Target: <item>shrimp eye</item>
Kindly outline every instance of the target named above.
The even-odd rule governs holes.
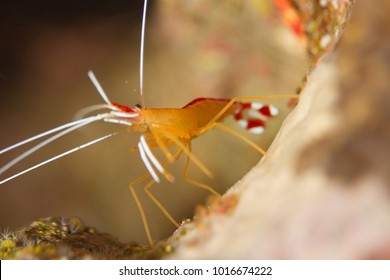
[[[138,104],[135,104],[135,107],[139,109],[142,109],[142,105],[140,103],[136,103]]]

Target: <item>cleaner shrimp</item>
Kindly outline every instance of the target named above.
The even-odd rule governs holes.
[[[98,110],[107,110],[95,115],[85,117],[62,125],[17,143],[0,151],[1,154],[44,137],[49,137],[31,148],[0,168],[0,175],[22,160],[43,147],[69,133],[92,123],[99,121],[119,124],[127,127],[128,132],[138,132],[140,136],[137,146],[133,147],[133,151],[138,152],[145,166],[147,172],[129,184],[129,188],[140,213],[149,244],[152,248],[154,244],[145,212],[136,190],[136,186],[143,184],[143,190],[147,195],[173,224],[178,227],[179,225],[149,189],[156,183],[160,183],[162,178],[170,182],[174,182],[174,177],[169,171],[169,166],[173,163],[184,153],[187,157],[183,174],[184,181],[191,185],[204,189],[215,195],[220,196],[214,189],[209,186],[188,177],[189,163],[193,163],[207,176],[212,177],[212,173],[208,169],[192,152],[192,140],[204,134],[214,128],[218,128],[244,141],[264,156],[266,152],[246,136],[227,126],[221,122],[231,115],[238,124],[252,134],[263,134],[267,119],[277,116],[278,110],[275,106],[253,101],[260,100],[282,98],[299,98],[293,94],[288,94],[265,96],[243,96],[230,99],[214,98],[197,98],[180,108],[147,108],[144,101],[143,90],[143,68],[145,24],[147,0],[145,0],[142,21],[140,56],[140,93],[141,103],[131,107],[121,105],[110,100],[92,71],[87,74],[105,103],[91,106],[82,110],[84,117]],[[24,174],[60,158],[117,135],[120,132],[114,132],[76,147],[42,162],[0,181],[3,184]],[[164,157],[161,161],[152,149],[159,149]]]

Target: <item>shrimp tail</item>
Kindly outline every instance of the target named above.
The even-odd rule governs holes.
[[[240,110],[236,111],[233,118],[237,121],[240,126],[246,129],[250,132],[254,134],[262,134],[265,128],[266,122],[268,118],[277,116],[279,112],[278,108],[272,105],[268,105],[261,103],[257,102],[243,103],[240,102]]]

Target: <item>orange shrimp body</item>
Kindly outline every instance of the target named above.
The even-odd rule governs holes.
[[[128,130],[135,131],[144,132],[149,146],[152,148],[158,145],[153,139],[151,129],[155,135],[159,135],[165,146],[171,146],[176,144],[169,139],[173,137],[179,141],[187,143],[214,127],[215,123],[223,121],[227,116],[232,115],[239,124],[251,132],[259,134],[262,133],[267,118],[274,116],[278,113],[277,109],[271,105],[264,105],[260,103],[246,103],[235,101],[233,102],[229,99],[203,98],[197,98],[181,108],[138,108],[132,109],[112,102],[113,105],[122,111],[131,114],[136,113],[137,117],[125,118],[127,122],[132,123]],[[249,117],[245,119],[245,112]],[[169,135],[168,139],[163,135]],[[119,119],[124,120],[121,116]]]
[[[190,140],[204,133],[211,128],[206,125],[225,107],[229,100],[223,99],[213,99],[199,98],[191,102],[182,108],[152,108],[143,110],[141,114],[146,122],[158,133],[162,133],[163,134],[168,133],[174,137],[181,140]],[[239,110],[238,104],[234,104],[219,117],[217,121],[221,121],[228,115]]]

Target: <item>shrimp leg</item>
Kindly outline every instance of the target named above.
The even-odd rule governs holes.
[[[145,193],[149,196],[149,197],[163,213],[176,227],[179,227],[179,225],[169,213],[168,211],[150,191],[149,188],[153,186],[155,182],[153,181],[155,180],[151,180],[144,188]]]
[[[189,157],[189,159],[193,161],[195,165],[197,165],[200,170],[205,173],[208,177],[212,178],[213,176],[212,174],[202,162],[192,153],[190,149],[187,148],[188,143],[191,143],[187,141],[185,142],[184,142],[174,137],[167,133],[163,135],[173,142],[176,146],[181,148],[185,154]]]
[[[219,197],[221,197],[222,196],[211,187],[203,183],[196,181],[192,179],[188,178],[188,174],[190,161],[191,160],[189,156],[187,156],[187,158],[184,170],[183,176],[183,180],[189,184],[206,190],[215,195]],[[191,153],[192,147],[192,146],[191,142],[189,142],[188,147],[188,148]]]
[[[138,210],[140,213],[144,227],[148,240],[148,241],[152,248],[153,246],[153,241],[151,235],[150,230],[145,213],[145,212],[138,196],[134,188],[135,185],[143,181],[152,175],[148,174],[150,173],[145,173],[145,174],[141,176],[129,184],[129,188],[134,199],[136,203]]]
[[[135,185],[139,184],[151,177],[151,174],[148,172],[138,178],[129,184],[129,188],[135,201],[143,222],[144,227],[150,246],[153,247],[153,240],[151,235],[149,225],[145,213],[144,209],[140,200],[135,190]],[[171,222],[177,227],[179,227],[179,225],[173,218],[165,208],[149,190],[149,189],[156,181],[152,179],[144,187],[145,192],[149,197]],[[179,147],[173,155],[175,160],[181,155],[182,151]],[[169,160],[165,160],[162,164],[164,168],[169,164]]]
[[[152,187],[155,182],[156,181],[152,180],[144,187],[145,194],[146,193],[149,197],[164,214],[176,227],[179,227],[179,225],[173,218],[166,209],[150,191],[149,188]],[[174,160],[177,160],[180,156],[182,154],[183,150],[179,148],[177,148],[177,149],[173,155]],[[164,167],[165,168],[170,164],[169,160],[165,160],[162,164]]]
[[[149,125],[149,129],[151,132],[158,146],[163,153],[171,164],[173,162],[176,160],[175,158],[170,152],[164,144],[160,136],[155,131],[151,125]]]
[[[264,156],[266,153],[266,151],[265,151],[251,140],[244,135],[232,129],[221,123],[215,123],[210,127],[217,127],[239,138],[246,142],[247,144],[251,146]]]

